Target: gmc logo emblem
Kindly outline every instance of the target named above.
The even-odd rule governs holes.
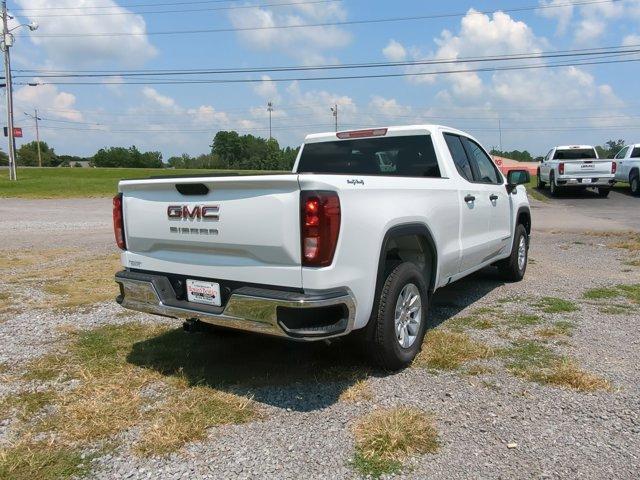
[[[190,208],[188,205],[172,205],[167,207],[167,216],[171,219],[183,219],[187,220],[189,219],[218,220],[219,218],[218,212],[220,207],[212,205],[194,206]]]

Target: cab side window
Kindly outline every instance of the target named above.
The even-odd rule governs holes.
[[[460,137],[456,135],[445,133],[444,136],[458,173],[469,182],[473,182],[474,180],[471,166]]]
[[[640,147],[635,147],[633,151],[631,157],[632,158],[640,158]]]
[[[465,137],[462,137],[462,142],[464,146],[471,164],[475,181],[479,183],[498,184],[502,184],[502,177],[497,168],[491,159],[477,143]]]

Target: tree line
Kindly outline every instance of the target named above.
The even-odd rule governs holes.
[[[138,168],[224,169],[269,170],[292,170],[299,148],[286,147],[281,149],[276,139],[267,139],[250,135],[240,135],[234,131],[219,131],[213,139],[210,152],[196,156],[185,154],[170,157],[164,163],[162,153],[158,151],[140,151],[136,146],[124,147],[108,147],[100,149],[92,157],[83,157],[67,155],[59,155],[44,141],[40,141],[40,152],[43,167],[71,166],[81,166],[80,162],[88,162],[91,167]],[[18,166],[38,166],[38,143],[34,141],[21,145],[16,153]],[[8,165],[8,156],[0,150],[0,165]]]
[[[164,163],[162,153],[158,151],[141,152],[136,146],[124,147],[104,147],[90,157],[84,157],[56,154],[53,147],[42,141],[40,143],[42,166],[48,167],[67,166],[71,167],[80,166],[80,162],[87,162],[93,167],[140,168],[220,169],[273,170],[292,170],[299,148],[280,147],[276,139],[267,139],[250,135],[240,135],[234,131],[220,131],[214,136],[210,152],[196,156],[185,154],[171,157]],[[17,165],[22,166],[38,166],[37,142],[24,143],[17,151]],[[493,148],[491,154],[519,161],[528,162],[541,161],[543,157],[534,157],[526,150],[503,151]],[[595,147],[601,158],[613,158],[626,143],[623,139],[606,141],[604,145]],[[6,153],[0,150],[0,166],[8,165],[8,158]]]

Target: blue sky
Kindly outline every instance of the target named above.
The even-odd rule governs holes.
[[[12,0],[8,7],[20,24],[36,20],[41,27],[33,34],[22,28],[12,49],[15,83],[33,81],[37,74],[20,70],[120,70],[260,67],[462,58],[640,44],[640,0],[605,1],[567,7],[571,0],[452,1],[446,2],[407,0],[387,1],[365,0],[324,1],[302,0],[251,0],[246,2],[209,0]],[[268,137],[267,101],[274,102],[273,133],[282,145],[298,145],[307,133],[333,129],[330,106],[338,103],[340,128],[413,123],[443,123],[471,132],[488,147],[499,146],[501,124],[503,149],[528,149],[535,154],[544,154],[554,144],[598,144],[615,137],[631,142],[640,142],[640,123],[637,117],[639,64],[631,62],[577,67],[377,79],[287,82],[271,82],[263,73],[239,74],[233,78],[260,79],[256,84],[126,85],[117,77],[98,79],[99,85],[50,85],[51,78],[39,77],[40,86],[16,85],[16,124],[25,127],[23,142],[35,139],[32,123],[23,113],[38,107],[42,121],[41,137],[61,153],[90,155],[103,146],[134,144],[143,149],[161,150],[165,157],[185,152],[192,154],[208,152],[212,137],[218,129],[231,129]],[[443,18],[411,21],[269,30],[239,30],[275,25],[326,23],[451,13]],[[451,67],[410,66],[384,70],[272,73],[270,78],[389,72],[421,72]],[[153,35],[157,32],[224,28],[220,33]],[[112,31],[138,34],[118,37],[94,36]],[[518,11],[514,9],[553,4],[563,7]],[[536,59],[519,62],[544,66],[549,60]],[[140,13],[181,9],[175,13]],[[452,68],[470,68],[467,63]]]

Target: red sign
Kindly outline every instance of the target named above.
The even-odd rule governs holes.
[[[14,137],[21,138],[23,137],[22,127],[14,127],[13,129],[13,133]],[[6,127],[4,127],[4,136],[7,137],[8,135],[8,128]]]

